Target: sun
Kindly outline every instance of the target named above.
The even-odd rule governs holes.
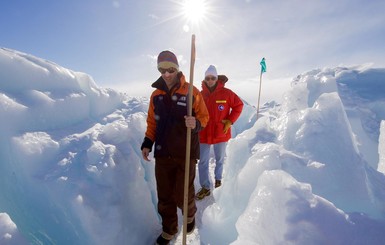
[[[205,0],[184,0],[182,4],[182,10],[183,14],[188,20],[189,21],[193,23],[196,23],[203,19],[207,11],[207,4]]]

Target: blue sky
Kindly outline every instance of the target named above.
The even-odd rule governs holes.
[[[186,20],[182,13],[181,1],[161,0],[134,1],[128,0],[68,0],[64,1],[36,0],[5,0],[0,3],[1,12],[0,19],[0,46],[17,50],[49,60],[70,69],[90,74],[99,86],[126,89],[131,92],[150,94],[149,86],[159,75],[156,69],[156,55],[163,50],[168,49],[177,53],[181,68],[188,78],[189,70],[191,35],[193,31],[196,35],[197,57],[194,76],[194,82],[202,81],[205,70],[209,64],[216,64],[219,74],[226,74],[235,85],[247,87],[259,81],[259,62],[262,57],[266,58],[268,72],[264,74],[264,80],[270,81],[276,88],[281,86],[280,82],[312,69],[343,65],[348,66],[373,62],[373,67],[385,67],[385,16],[382,12],[385,8],[385,1],[375,0],[370,1],[356,0],[290,0],[284,1],[272,0],[268,1],[246,0],[218,0],[206,1],[207,11],[202,21],[194,25]],[[183,30],[186,24],[190,26],[190,31]],[[132,90],[136,85],[142,89]]]

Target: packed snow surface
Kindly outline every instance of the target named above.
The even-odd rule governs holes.
[[[385,235],[385,68],[372,68],[366,65],[317,69],[299,75],[293,79],[291,89],[282,94],[282,103],[266,102],[262,107],[258,121],[256,121],[256,108],[246,102],[241,117],[233,126],[233,137],[228,144],[223,183],[210,197],[198,202],[197,227],[193,234],[187,237],[188,244],[234,245],[271,244],[383,244]],[[152,244],[161,231],[160,219],[157,213],[157,199],[154,175],[154,159],[149,164],[141,158],[140,148],[146,126],[146,117],[149,100],[145,97],[134,97],[109,89],[98,87],[90,75],[72,71],[52,62],[13,50],[1,48],[0,56],[0,245],[44,244],[115,245],[128,244],[143,245]],[[182,244],[181,232],[172,243]],[[182,232],[182,217],[180,212],[179,227]],[[149,96],[153,89],[148,85]],[[196,178],[196,190],[200,186]]]

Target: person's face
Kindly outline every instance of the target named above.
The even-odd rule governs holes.
[[[211,88],[212,87],[216,84],[217,80],[217,77],[213,76],[207,76],[205,77],[205,81],[207,85],[207,86]]]
[[[159,72],[160,72],[162,77],[166,83],[166,84],[170,89],[177,81],[177,73],[178,73],[176,69],[171,67],[166,69],[162,68],[159,68]]]

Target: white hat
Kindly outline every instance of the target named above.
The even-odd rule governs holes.
[[[214,65],[210,65],[205,73],[205,77],[209,76],[213,76],[217,78],[218,78],[216,67]]]

